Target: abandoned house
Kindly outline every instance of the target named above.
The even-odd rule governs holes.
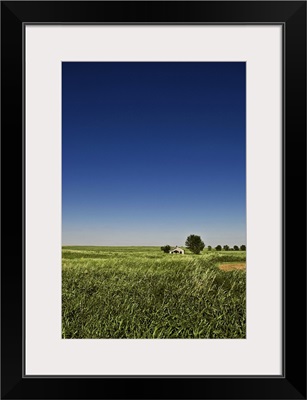
[[[176,246],[173,250],[170,251],[170,254],[184,254],[184,250]]]

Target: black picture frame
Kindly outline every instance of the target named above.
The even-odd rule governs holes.
[[[147,1],[1,1],[1,82],[2,86],[1,125],[1,214],[2,218],[1,255],[2,274],[1,289],[1,395],[3,399],[173,399],[306,399],[306,1],[167,1],[163,2]],[[24,57],[23,30],[26,23],[81,23],[90,24],[94,23],[183,24],[203,23],[212,24],[282,24],[284,36],[284,78],[283,91],[284,95],[283,204],[284,329],[283,333],[284,343],[283,353],[284,367],[282,376],[188,377],[171,376],[163,377],[28,377],[23,375],[24,355],[24,334],[23,291],[25,262],[24,189],[24,137],[23,133],[24,107],[23,63]]]

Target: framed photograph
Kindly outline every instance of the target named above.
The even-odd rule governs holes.
[[[306,399],[306,3],[302,1],[212,1],[185,2],[75,1],[1,2],[2,93],[2,342],[1,394],[3,399],[138,399],[142,398],[265,399]]]

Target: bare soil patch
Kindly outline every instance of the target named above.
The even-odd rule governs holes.
[[[220,269],[227,272],[229,271],[238,270],[246,270],[246,263],[223,263],[219,265],[219,269]]]

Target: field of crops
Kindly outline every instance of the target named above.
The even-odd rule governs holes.
[[[246,338],[246,270],[219,270],[220,263],[245,263],[246,252],[227,252],[203,251],[199,256],[187,252],[183,255],[164,254],[159,247],[79,247],[75,246],[62,248],[62,338],[205,338]]]

